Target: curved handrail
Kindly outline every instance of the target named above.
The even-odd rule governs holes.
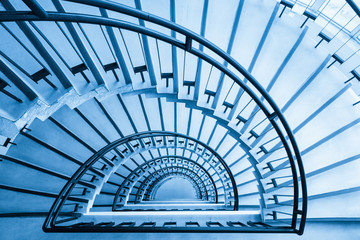
[[[238,210],[238,193],[234,177],[232,173],[224,160],[211,148],[197,139],[188,136],[183,134],[166,131],[152,131],[148,132],[136,133],[123,138],[117,140],[107,145],[101,149],[97,152],[84,163],[73,175],[63,188],[59,194],[57,198],[53,204],[45,221],[43,227],[44,231],[48,230],[48,226],[51,226],[51,228],[56,228],[55,223],[56,219],[62,208],[76,184],[91,166],[101,159],[104,155],[118,146],[136,140],[144,138],[155,137],[165,137],[163,136],[177,137],[187,139],[201,145],[208,151],[215,156],[216,159],[221,163],[228,175],[231,183],[233,192],[235,197],[234,210]]]
[[[196,40],[200,43],[216,53],[236,69],[258,90],[274,111],[272,114],[268,111],[266,107],[253,91],[225,66],[197,49],[186,49],[185,44],[178,40],[134,24],[128,23],[122,21],[95,16],[90,16],[82,14],[56,13],[49,12],[47,19],[42,19],[27,12],[21,12],[19,13],[8,13],[10,14],[0,16],[0,21],[40,21],[44,21],[48,20],[70,22],[79,22],[97,24],[121,28],[138,32],[162,40],[182,49],[190,52],[208,62],[226,74],[244,89],[258,105],[268,118],[273,117],[278,117],[286,132],[294,151],[298,167],[302,193],[302,210],[298,210],[298,187],[296,169],[293,156],[289,154],[289,162],[290,162],[294,177],[293,179],[294,183],[295,194],[293,222],[295,222],[299,213],[301,214],[301,224],[298,233],[302,234],[305,224],[307,208],[307,196],[305,178],[305,174],[299,150],[291,130],[281,111],[270,96],[260,84],[251,76],[249,72],[245,69],[230,56],[207,40],[196,34],[188,30],[183,29],[180,33],[186,33],[187,30],[189,38]],[[287,143],[288,142],[283,142],[287,152],[291,152]],[[154,20],[153,18],[141,16],[146,20]],[[167,21],[158,17],[154,19],[165,21]],[[282,135],[278,129],[278,135]],[[277,124],[274,120],[272,124]],[[179,25],[178,28],[182,29]]]
[[[278,107],[270,96],[266,91],[247,70],[238,63],[229,55],[209,41],[199,35],[176,24],[151,14],[119,4],[107,1],[83,0],[72,0],[70,1],[91,5],[110,10],[122,13],[160,25],[173,30],[186,36],[186,42],[184,43],[176,39],[138,25],[113,19],[83,14],[57,13],[50,12],[44,17],[35,16],[26,12],[22,12],[10,13],[0,17],[0,21],[28,20],[39,21],[54,21],[77,22],[91,23],[127,29],[141,33],[164,41],[189,52],[213,65],[229,77],[246,91],[255,102],[270,121],[279,136],[288,155],[290,166],[293,174],[294,192],[294,203],[292,221],[292,226],[300,235],[303,231],[306,217],[307,205],[307,195],[306,190],[305,175],[299,150],[292,132],[286,120]],[[196,41],[219,56],[233,67],[244,76],[261,95],[272,109],[271,112],[260,98],[236,75],[226,67],[201,51],[191,47],[191,41]],[[300,211],[298,208],[299,189],[296,164],[298,169],[301,184],[302,198],[302,207]],[[298,214],[301,214],[300,226],[297,231],[295,225]],[[278,122],[274,120],[277,117],[286,133],[286,137],[282,132]],[[292,149],[286,140],[289,139]],[[294,158],[293,154],[295,155],[296,163]]]
[[[203,199],[204,196],[206,201],[207,199],[208,201],[208,192],[204,183],[201,178],[197,176],[195,172],[187,168],[183,167],[178,167],[172,166],[170,167],[164,168],[157,171],[148,176],[145,181],[141,184],[136,194],[135,199],[135,204],[137,201],[138,197],[145,198],[144,200],[146,200],[145,196],[150,195],[156,185],[162,180],[168,177],[179,175],[189,178],[187,179],[191,179],[193,183],[195,183],[201,194],[200,199]],[[166,170],[173,170],[173,172],[166,173],[162,175],[158,174]],[[146,186],[147,186],[146,191],[142,193],[139,192]],[[195,180],[195,178],[190,176],[190,174],[195,175],[197,180]],[[202,187],[200,187],[197,181],[200,181]],[[203,193],[200,188],[204,188],[204,192]],[[159,175],[158,179],[154,176]],[[155,180],[150,180],[151,178],[155,178]],[[178,172],[182,170],[186,172]]]
[[[146,166],[151,166],[151,162],[156,164],[153,166],[157,166],[157,161],[159,160],[172,158],[185,160],[192,163],[204,171],[204,172],[208,177],[211,181],[212,185],[214,186],[215,198],[215,202],[218,203],[218,192],[216,186],[216,185],[213,179],[205,168],[193,160],[192,159],[181,156],[171,155],[165,155],[167,156],[163,156],[155,158],[142,164],[135,169],[132,173],[127,176],[119,187],[115,194],[114,200],[113,203],[113,208],[112,206],[113,211],[116,211],[116,206],[120,192],[125,184],[129,181],[128,180],[132,178],[133,174],[137,173],[140,169],[143,171],[143,167]],[[145,173],[144,171],[143,174],[138,176],[138,180]],[[134,185],[135,183],[131,184]]]
[[[268,102],[283,125],[293,148],[296,157],[301,180],[302,196],[302,212],[301,221],[298,234],[302,234],[304,229],[307,209],[307,195],[305,173],[301,159],[300,152],[290,127],[281,111],[267,92],[255,78],[250,73],[228,54],[208,40],[193,32],[184,28],[177,24],[148,13],[133,9],[126,6],[103,0],[68,0],[74,2],[83,3],[130,15],[171,29],[175,31],[183,34],[188,38],[195,40],[220,56],[242,74],[261,94],[264,99]],[[282,138],[284,146],[288,154],[293,174],[294,190],[294,204],[292,226],[296,228],[295,223],[297,218],[298,206],[298,200],[299,194],[297,190],[298,187],[296,169],[292,154],[288,145],[284,137]],[[274,119],[272,114],[268,112],[260,99],[241,83],[240,79],[236,78],[231,77],[236,82],[249,94],[263,111],[268,118]],[[184,48],[188,51],[199,57],[205,55],[198,51],[191,51],[191,48],[188,50],[185,42]],[[278,135],[281,136],[278,126],[277,128]],[[276,124],[275,121],[272,121],[274,128]]]
[[[157,192],[160,188],[162,186],[167,182],[174,178],[182,178],[190,182],[190,184],[192,184],[195,189],[197,196],[197,198],[203,200],[208,200],[206,199],[208,198],[204,199],[203,194],[201,194],[200,186],[197,183],[197,182],[188,176],[180,173],[175,173],[172,175],[165,175],[160,178],[159,178],[151,185],[149,187],[144,195],[143,200],[146,201],[154,200],[156,195],[157,195]]]
[[[199,188],[198,184],[191,178],[189,176],[178,173],[173,174],[175,175],[164,176],[164,178],[162,179],[157,179],[156,185],[155,182],[151,185],[145,194],[144,193],[145,197],[144,199],[145,201],[154,200],[158,190],[166,183],[174,178],[182,178],[187,180],[192,184],[194,188]],[[206,199],[204,199],[202,195],[199,194],[201,193],[197,193],[198,197],[198,199],[204,200],[208,200],[208,195]],[[195,190],[200,192],[200,188],[199,190]]]
[[[299,150],[294,137],[288,124],[281,112],[272,99],[257,81],[244,69],[239,64],[235,64],[234,59],[227,55],[222,57],[221,53],[226,54],[220,49],[216,48],[219,55],[236,68],[239,72],[243,72],[243,74],[249,82],[253,84],[256,89],[261,93],[265,100],[267,100],[270,106],[273,107],[274,113],[270,114],[266,107],[253,91],[234,74],[221,64],[217,62],[212,58],[198,50],[194,49],[188,49],[188,51],[208,62],[219,69],[231,78],[237,83],[251,96],[268,118],[278,117],[283,126],[292,145],[294,151],[298,166],[301,184],[302,194],[302,210],[298,210],[298,195],[299,197],[296,169],[293,157],[285,137],[282,138],[286,151],[291,154],[289,157],[291,166],[293,173],[294,189],[296,190],[294,196],[294,214],[292,218],[293,226],[298,214],[301,214],[301,222],[298,233],[302,234],[305,224],[307,208],[307,197],[305,179],[305,173],[303,167]],[[180,41],[176,40],[170,41],[171,38],[159,33],[155,33],[134,24],[127,24],[121,21],[117,21],[113,20],[109,21],[103,21],[108,19],[102,19],[99,17],[93,17],[89,18],[84,16],[79,16],[63,13],[52,19],[58,21],[75,21],[89,23],[93,23],[117,27],[139,32],[159,39],[172,44],[182,49],[186,50],[185,45]],[[277,128],[278,135],[281,135],[279,128]],[[274,121],[272,121],[273,126],[278,124]],[[49,12],[49,20],[52,16]],[[33,20],[37,20],[36,16]],[[206,42],[202,42],[202,44],[206,44]]]

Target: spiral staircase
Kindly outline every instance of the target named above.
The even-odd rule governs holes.
[[[292,232],[312,240],[319,232],[332,239],[357,239],[360,215],[359,141],[360,127],[360,83],[360,4],[352,0],[275,1],[271,0],[224,1],[156,0],[113,1],[101,0],[1,0],[0,12],[0,239],[19,239],[110,238],[147,238],[192,236],[198,238],[205,233],[214,238],[245,236],[250,239],[293,239]]]

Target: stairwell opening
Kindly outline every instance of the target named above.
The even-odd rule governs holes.
[[[163,183],[159,183],[159,185],[158,189],[154,189],[153,200],[156,201],[175,201],[181,202],[194,201],[198,200],[194,186],[190,183],[190,181],[183,178],[177,177],[173,177],[166,179]]]

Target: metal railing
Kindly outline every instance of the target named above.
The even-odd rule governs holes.
[[[186,166],[189,166],[186,169],[192,170],[198,172],[201,170],[205,178],[201,176],[198,180],[199,180],[204,187],[204,193],[201,198],[205,198],[205,200],[210,200],[215,203],[218,203],[218,191],[215,182],[212,177],[204,167],[195,161],[189,158],[174,155],[170,156],[164,156],[155,158],[142,164],[132,171],[123,181],[116,192],[112,208],[113,211],[120,210],[118,206],[121,203],[121,206],[126,205],[127,196],[128,196],[131,189],[137,181],[146,182],[148,181],[141,179],[145,173],[156,166],[160,166],[166,164],[176,164],[177,160],[186,161]],[[123,202],[119,203],[119,198],[120,192],[123,196],[125,194]],[[204,184],[205,181],[209,181],[212,183],[208,185]],[[139,186],[138,191],[142,190],[143,188]],[[136,201],[142,200],[136,197],[135,200]],[[151,195],[151,191],[147,194]],[[154,181],[155,181],[159,178],[155,178]],[[146,187],[143,191],[146,192]],[[158,173],[157,171],[152,174]],[[161,169],[165,169],[162,166]],[[136,193],[136,196],[140,195]],[[220,178],[218,174],[217,177]],[[149,178],[150,176],[146,177]],[[200,187],[197,188],[201,189]]]
[[[57,217],[63,213],[69,211],[68,206],[73,205],[72,211],[79,211],[80,203],[84,213],[86,207],[87,208],[90,201],[94,196],[90,194],[87,198],[80,202],[69,201],[69,197],[74,195],[78,196],[78,193],[74,193],[77,188],[81,188],[85,191],[91,191],[87,188],[81,183],[86,182],[93,184],[97,184],[98,189],[102,185],[101,180],[116,170],[127,159],[136,152],[135,148],[141,148],[147,150],[151,148],[159,148],[164,147],[168,148],[177,147],[184,147],[189,150],[191,149],[196,153],[205,155],[202,159],[206,162],[216,171],[215,167],[221,166],[225,170],[226,174],[222,174],[216,173],[222,183],[226,203],[230,204],[234,210],[238,210],[238,196],[237,189],[233,175],[229,168],[222,158],[211,148],[198,140],[182,134],[167,132],[145,132],[131,135],[127,137],[118,140],[104,147],[87,160],[75,173],[64,187],[50,210],[49,215],[44,225],[44,229],[49,230],[49,228],[56,229],[64,229],[56,225],[59,223]],[[119,197],[124,187],[120,186],[114,197],[113,207],[117,210],[118,204],[122,202]],[[142,171],[146,165],[151,164],[151,160],[141,167]],[[217,190],[213,190],[216,192],[215,200],[216,202],[218,197]],[[94,173],[94,169],[98,171],[102,169],[99,174]],[[62,219],[60,223],[63,223],[67,219]],[[124,181],[125,186],[130,181]],[[228,200],[229,195],[234,196]],[[87,176],[92,176],[91,181]],[[230,183],[230,187],[224,187],[229,185],[225,184]],[[210,180],[213,184],[215,180]],[[209,180],[213,177],[208,176]],[[160,158],[153,161],[161,160]],[[129,180],[134,181],[131,177]],[[109,159],[111,161],[103,161]],[[182,167],[182,169],[190,169]],[[95,194],[96,190],[92,192]],[[213,188],[216,188],[214,184]]]
[[[203,37],[177,24],[151,14],[126,6],[108,1],[94,0],[71,0],[71,2],[97,7],[103,11],[112,11],[139,19],[140,23],[149,22],[176,32],[176,37],[167,35],[145,26],[107,17],[84,14],[61,12],[45,12],[35,1],[28,1],[33,12],[14,12],[10,11],[0,15],[0,21],[48,21],[96,24],[114,28],[123,29],[136,32],[141,35],[151,37],[169,44],[174,47],[181,49],[201,59],[220,71],[237,85],[251,98],[251,102],[255,103],[257,109],[250,118],[261,112],[265,117],[260,123],[265,122],[269,125],[262,134],[272,131],[276,132],[279,142],[277,146],[268,149],[263,145],[259,147],[258,152],[253,153],[249,150],[254,166],[262,162],[267,164],[267,169],[274,174],[284,170],[287,174],[266,179],[265,187],[259,179],[263,178],[259,172],[258,180],[263,198],[265,193],[279,190],[279,179],[286,177],[291,180],[291,184],[286,186],[291,188],[291,211],[285,213],[286,219],[291,221],[281,226],[271,226],[267,225],[259,230],[235,228],[221,229],[221,231],[240,232],[287,232],[292,231],[302,235],[304,230],[307,208],[307,195],[304,171],[299,150],[292,132],[280,109],[264,88],[247,70],[228,54]],[[73,176],[60,193],[51,210],[44,224],[44,231],[75,231],[74,229],[57,226],[57,218],[69,197],[72,190],[88,170],[93,168],[93,164],[98,164],[107,153],[115,147],[142,138],[134,135],[114,142],[105,147],[88,160]],[[225,169],[231,182],[234,199],[234,211],[238,206],[238,197],[236,183],[232,176],[233,174],[227,165],[215,151],[208,149],[221,163]],[[278,216],[283,212],[279,210],[273,210],[269,215],[276,221],[281,222]],[[104,175],[100,172],[91,174],[92,181]],[[225,62],[221,63],[206,53],[209,51]],[[168,136],[166,132],[146,134],[147,138],[154,134],[158,136]],[[275,152],[280,151],[287,156],[277,159],[268,156],[280,156]],[[285,163],[286,167],[280,169],[275,167],[278,162]],[[205,51],[195,47],[195,42],[204,47]],[[270,199],[262,199],[263,207],[266,211],[266,201]],[[252,135],[255,139],[260,136],[252,131]],[[108,167],[112,164],[102,162],[103,166]],[[76,212],[80,204],[74,202]],[[189,138],[178,133],[176,137]],[[214,231],[209,229],[205,230],[199,227],[199,231]],[[97,228],[90,229],[84,229],[84,231],[93,231]],[[277,200],[271,199],[277,204],[282,204]],[[165,230],[158,229],[155,231],[170,231],[169,229]],[[194,138],[190,140],[202,144]],[[88,200],[84,200],[84,204],[88,204]],[[272,189],[266,188],[270,184]],[[142,229],[137,231],[151,231]],[[263,156],[258,158],[258,153]],[[189,88],[194,86],[188,84]]]

